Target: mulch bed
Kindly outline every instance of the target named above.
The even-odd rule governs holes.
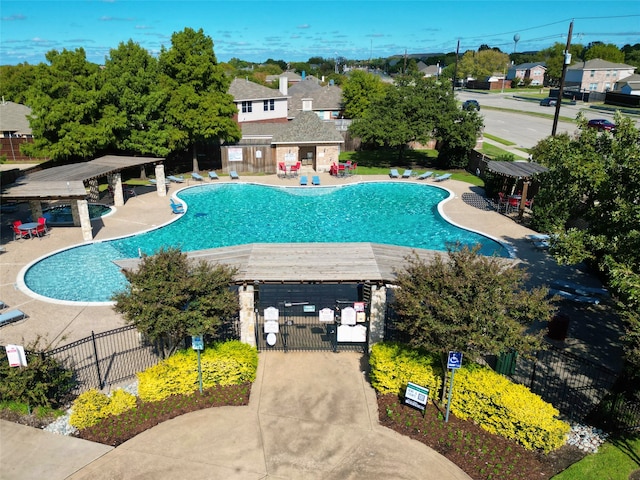
[[[427,407],[424,417],[420,411],[402,404],[396,395],[383,395],[378,397],[379,420],[381,424],[401,434],[423,443],[449,459],[476,480],[546,480],[583,458],[585,453],[576,448],[566,445],[549,454],[527,450],[515,442],[489,433],[471,421],[460,420],[451,413],[448,422],[444,421],[445,412],[431,403]]]

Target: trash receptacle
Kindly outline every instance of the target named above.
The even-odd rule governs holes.
[[[557,314],[549,321],[548,326],[548,337],[554,340],[558,340],[563,341],[566,339],[568,331],[570,319],[568,315],[562,314]]]

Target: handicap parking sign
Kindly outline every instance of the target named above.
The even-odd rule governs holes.
[[[447,368],[450,369],[458,369],[461,367],[462,363],[462,352],[455,352],[451,351],[448,353],[448,357]]]

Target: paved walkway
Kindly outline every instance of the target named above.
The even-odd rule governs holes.
[[[258,380],[253,387],[250,406],[207,410],[178,417],[150,430],[115,449],[0,421],[0,478],[47,479],[120,478],[126,479],[209,478],[356,479],[360,478],[435,479],[443,480],[468,478],[455,466],[423,445],[398,435],[378,425],[375,396],[364,375],[366,360],[354,353],[271,353],[260,355]],[[6,231],[2,236],[7,252],[0,254],[0,298],[12,308],[20,308],[30,316],[26,320],[5,326],[0,331],[0,344],[15,343],[26,344],[41,336],[50,345],[66,344],[95,332],[105,331],[123,325],[122,319],[109,307],[92,307],[57,305],[29,297],[14,287],[17,274],[28,263],[52,251],[82,242],[80,228],[53,228],[51,235],[40,240],[7,241]],[[533,231],[475,201],[482,190],[465,183],[450,180],[438,185],[449,188],[456,196],[442,207],[446,215],[454,222],[511,244],[531,275],[530,285],[545,284],[556,278],[591,286],[598,286],[597,280],[579,269],[559,266],[544,251],[536,250],[525,237]],[[618,329],[614,322],[603,322],[606,306],[565,306],[574,310],[569,339],[562,345],[569,351],[590,355],[606,364],[616,360]],[[157,197],[151,188],[140,188],[137,194],[114,214],[94,223],[94,238],[103,239],[137,232],[172,220],[168,199]],[[321,173],[322,185],[371,180],[388,180],[387,176],[338,179]],[[279,179],[274,176],[242,177],[241,181],[298,185],[295,179]],[[3,229],[9,219],[2,218]],[[170,194],[178,188],[172,184]]]

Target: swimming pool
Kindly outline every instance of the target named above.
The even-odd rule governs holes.
[[[480,234],[460,228],[446,221],[438,212],[438,204],[451,195],[446,189],[414,183],[380,182],[362,183],[328,187],[279,187],[241,183],[210,184],[185,188],[177,196],[187,204],[187,212],[174,221],[159,228],[131,236],[76,246],[41,259],[25,269],[24,283],[28,289],[39,296],[70,302],[109,302],[113,294],[126,287],[126,280],[113,260],[138,257],[142,253],[151,255],[162,247],[179,247],[183,252],[251,243],[328,242],[370,242],[444,251],[449,244],[474,245],[481,244],[481,253],[489,255],[509,256],[506,248],[498,242]]]
[[[62,204],[50,207],[43,210],[43,217],[47,219],[47,224],[51,226],[56,226],[73,225],[73,218],[70,204]],[[90,203],[88,206],[90,220],[94,220],[98,218],[112,214],[114,210],[109,205]]]

